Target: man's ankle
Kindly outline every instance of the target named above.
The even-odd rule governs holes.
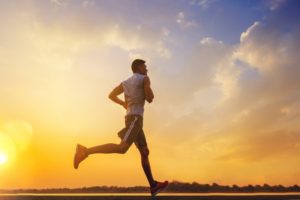
[[[156,187],[157,183],[157,181],[153,181],[150,186],[150,187],[154,188],[152,187]]]

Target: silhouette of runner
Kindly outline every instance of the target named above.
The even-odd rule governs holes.
[[[110,99],[116,103],[122,105],[126,110],[125,123],[126,127],[117,133],[121,140],[120,144],[116,144],[110,143],[88,148],[77,143],[76,152],[74,158],[74,168],[77,169],[80,163],[91,154],[102,153],[116,153],[125,154],[132,144],[134,142],[140,153],[142,166],[150,186],[150,192],[153,197],[159,192],[166,188],[169,181],[159,182],[153,179],[149,159],[149,151],[143,129],[143,117],[145,100],[149,103],[153,102],[154,95],[150,85],[150,80],[147,74],[147,67],[144,60],[137,59],[132,62],[131,66],[133,73],[133,75],[113,89],[109,96]],[[125,101],[124,101],[117,97],[124,92]]]

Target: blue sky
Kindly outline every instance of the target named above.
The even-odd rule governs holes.
[[[47,24],[55,23],[59,20],[65,20],[62,18],[69,18],[76,16],[88,21],[90,25],[96,26],[100,22],[123,24],[134,26],[144,26],[150,30],[155,31],[160,27],[164,26],[174,31],[182,36],[186,35],[194,39],[209,36],[216,38],[225,42],[233,44],[239,42],[239,37],[241,33],[255,21],[259,21],[270,14],[271,1],[259,1],[255,0],[249,1],[240,1],[236,0],[228,1],[220,1],[216,0],[208,1],[196,1],[122,1],[121,3],[117,1],[86,1],[86,9],[82,8],[82,1],[55,1],[58,8],[48,10],[43,8],[51,6],[51,2],[37,2],[40,16]],[[185,22],[195,22],[191,26],[189,31],[182,33],[179,29],[176,23],[176,18],[181,11],[183,13]],[[49,15],[45,15],[45,12],[49,12]]]
[[[80,13],[89,19],[96,22],[102,21],[106,21],[107,23],[114,22],[119,24],[123,24],[135,26],[145,26],[150,29],[158,28],[158,26],[166,26],[174,31],[178,31],[178,26],[176,26],[176,18],[181,11],[184,15],[185,20],[195,23],[195,26],[191,28],[193,30],[188,31],[191,35],[200,37],[209,36],[213,37],[228,43],[238,43],[240,34],[255,21],[258,21],[270,14],[271,1],[262,1],[252,0],[240,1],[236,0],[228,1],[220,1],[216,0],[208,1],[199,1],[194,1],[122,1],[121,3],[117,1],[97,1],[92,8],[87,15],[84,10]],[[74,1],[70,4],[77,9],[81,7],[81,1]],[[66,18],[66,12],[71,11],[67,9],[63,9],[61,14]],[[114,13],[107,18],[106,18],[106,13]]]

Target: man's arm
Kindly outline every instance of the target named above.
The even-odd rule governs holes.
[[[146,101],[150,103],[153,101],[154,95],[152,90],[150,86],[150,80],[148,76],[147,75],[144,79],[144,88]]]
[[[126,110],[127,108],[126,102],[122,100],[119,97],[118,99],[118,95],[122,94],[123,92],[123,87],[121,83],[120,85],[119,85],[113,89],[109,95],[109,98],[116,103],[122,105]]]

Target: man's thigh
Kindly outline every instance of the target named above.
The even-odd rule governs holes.
[[[134,142],[139,134],[139,133],[141,129],[141,124],[140,120],[136,117],[131,118],[133,119],[130,118],[130,121],[126,121],[126,127],[122,129],[122,130],[118,132],[118,136],[122,139],[121,143],[123,143],[125,142],[130,145]]]

